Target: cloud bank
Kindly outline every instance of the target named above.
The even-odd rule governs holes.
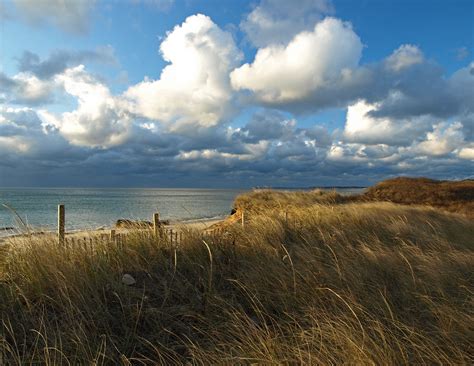
[[[426,59],[421,48],[412,44],[402,44],[381,60],[362,65],[363,42],[349,23],[332,16],[333,8],[328,1],[304,1],[299,9],[276,0],[263,0],[242,20],[241,27],[255,48],[255,56],[245,60],[231,33],[221,28],[209,16],[198,14],[189,17],[169,31],[160,43],[160,55],[167,63],[156,80],[146,78],[118,93],[103,79],[91,73],[88,66],[91,62],[112,65],[118,63],[113,47],[107,46],[88,51],[57,50],[44,60],[28,50],[17,58],[18,71],[15,75],[0,74],[0,170],[0,185],[13,185],[24,180],[48,185],[51,177],[61,176],[65,184],[96,185],[127,176],[126,185],[223,186],[349,184],[366,184],[394,175],[425,175],[437,178],[470,178],[474,169],[474,62],[469,63],[450,75],[435,61]],[[339,125],[317,113],[334,107],[345,110],[345,119]],[[74,102],[66,105],[57,102],[66,98]]]

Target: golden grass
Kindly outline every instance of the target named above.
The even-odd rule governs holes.
[[[452,181],[441,181],[424,178],[412,178],[400,177],[383,181],[368,189],[367,192],[361,195],[361,199],[367,201],[388,201],[403,204],[408,204],[427,205],[443,209],[452,212],[462,213],[474,219],[474,180]]]
[[[94,254],[81,247],[66,251],[47,239],[25,239],[23,243],[4,249],[0,263],[0,351],[7,365],[42,364],[152,365],[157,364],[358,364],[369,365],[440,364],[467,365],[473,362],[474,295],[474,224],[465,217],[428,208],[401,206],[390,203],[358,203],[336,204],[342,199],[333,193],[279,193],[266,191],[243,195],[236,200],[236,207],[246,207],[246,230],[235,224],[226,234],[202,240],[197,232],[188,232],[177,249],[165,240],[136,234],[121,248],[103,243]],[[123,273],[130,273],[138,282],[134,287],[121,284]]]

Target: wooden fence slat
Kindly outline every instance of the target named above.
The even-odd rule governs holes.
[[[58,242],[61,246],[62,245],[64,244],[65,236],[65,208],[64,204],[59,204],[58,207]]]
[[[158,236],[159,232],[160,224],[159,217],[159,213],[154,213],[153,216],[153,231],[155,236]]]

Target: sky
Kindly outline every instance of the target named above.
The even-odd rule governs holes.
[[[437,179],[474,179],[474,2],[470,0],[206,0],[0,0],[0,187],[184,187],[242,188],[260,186],[308,187],[313,186],[365,186],[394,176],[425,176]]]

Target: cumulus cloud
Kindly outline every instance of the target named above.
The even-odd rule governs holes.
[[[62,73],[71,66],[77,66],[83,61],[98,62],[113,65],[118,64],[112,46],[101,46],[92,51],[73,51],[59,50],[53,51],[46,60],[41,60],[38,55],[27,50],[17,59],[19,72],[12,77],[0,72],[0,100],[5,103],[26,105],[27,106],[35,106],[54,103],[59,100],[58,95],[63,92],[62,84],[54,77]]]
[[[292,136],[296,122],[293,118],[289,118],[280,112],[273,110],[264,110],[254,114],[248,123],[242,128],[236,131],[242,139],[249,142],[257,142],[263,140],[281,139],[285,140]]]
[[[318,19],[326,10],[317,7],[327,2],[311,2],[315,15],[295,22],[289,15],[288,21],[296,25],[281,38],[276,29],[274,35],[263,33],[279,22],[279,9],[267,10],[281,2],[268,0],[260,3],[251,14],[269,22],[254,22],[262,31],[254,61],[239,67],[241,55],[230,34],[221,29],[204,15],[191,16],[167,34],[160,47],[161,54],[168,63],[157,80],[146,80],[132,86],[121,95],[114,95],[107,85],[87,72],[82,62],[116,62],[112,48],[104,48],[89,52],[55,51],[46,60],[26,51],[18,60],[19,73],[11,77],[0,73],[0,168],[0,184],[7,184],[30,172],[36,185],[38,174],[58,174],[77,184],[96,184],[125,173],[131,180],[123,184],[146,182],[192,185],[197,181],[205,185],[247,185],[282,184],[295,185],[338,184],[356,184],[400,174],[426,175],[442,178],[465,177],[472,171],[474,111],[474,62],[449,75],[433,61],[425,59],[421,50],[415,45],[401,45],[386,58],[370,65],[358,65],[363,45],[349,24],[333,18]],[[348,108],[344,129],[332,131],[305,118],[305,128],[298,125],[299,114],[317,111],[328,106]],[[56,113],[30,106],[52,102],[61,91],[77,100],[77,108],[63,113]],[[246,121],[232,124],[233,107],[246,96],[256,105],[256,112]],[[95,181],[81,181],[84,176],[95,177]],[[282,8],[294,5],[286,2]],[[283,19],[282,29],[288,25]]]
[[[423,54],[419,48],[413,45],[407,44],[402,45],[391,54],[385,61],[387,67],[397,72],[407,68],[413,65],[419,64],[423,62],[424,58]]]
[[[0,106],[0,151],[3,157],[10,156],[12,153],[18,156],[29,156],[33,158],[53,158],[52,153],[65,149],[67,144],[65,140],[60,137],[54,127],[43,122],[38,116],[37,112],[33,109],[25,107],[16,107]]]
[[[433,123],[433,119],[428,117],[424,117],[397,119],[386,117],[377,117],[370,113],[378,110],[381,104],[371,104],[361,100],[356,103],[348,107],[344,132],[344,136],[347,141],[369,144],[408,145],[421,136],[425,134],[428,129],[430,129]]]
[[[105,148],[124,143],[129,136],[132,120],[127,110],[126,103],[119,98],[112,96],[108,87],[98,81],[85,71],[84,66],[80,65],[74,68],[68,69],[62,74],[55,76],[56,82],[61,84],[67,93],[77,98],[78,102],[78,108],[71,112],[64,112],[59,117],[46,111],[41,111],[40,115],[44,121],[57,127],[62,135],[74,145]]]
[[[433,61],[425,58],[422,51],[416,46],[411,44],[403,44],[381,61],[366,65],[358,65],[362,49],[361,41],[348,24],[332,18],[327,18],[317,24],[313,32],[303,32],[295,36],[287,46],[270,46],[259,49],[253,62],[242,65],[231,73],[232,87],[243,92],[249,102],[300,114],[307,114],[331,107],[345,107],[362,99],[372,104],[377,104],[377,108],[369,112],[371,116],[379,118],[402,119],[430,116],[442,119],[474,113],[474,62],[448,76],[440,65]],[[339,47],[342,43],[344,52],[340,52]]]
[[[232,85],[237,90],[247,89],[253,92],[258,101],[269,104],[279,104],[302,100],[310,98],[314,92],[327,86],[344,80],[358,64],[362,50],[362,44],[359,38],[354,32],[350,24],[334,18],[326,18],[315,25],[312,31],[305,31],[298,34],[286,45],[272,45],[258,50],[253,63],[243,65],[231,72]]]
[[[223,161],[228,164],[233,160],[240,161],[250,161],[258,159],[264,155],[269,145],[267,141],[262,141],[253,144],[247,143],[243,145],[244,151],[237,153],[232,153],[224,151],[220,151],[217,149],[207,149],[187,151],[183,151],[178,154],[177,159],[182,160],[204,161],[211,160]]]
[[[440,123],[433,126],[433,131],[427,133],[426,140],[419,143],[417,147],[421,153],[433,156],[439,156],[449,154],[464,144],[464,136],[462,132],[462,125],[458,122],[450,124],[444,123]]]
[[[87,61],[102,63],[110,65],[114,65],[118,63],[113,46],[101,46],[93,50],[78,51],[58,50],[53,51],[47,59],[42,61],[38,55],[29,51],[24,51],[22,55],[18,58],[18,67],[19,71],[32,73],[39,78],[50,78],[57,74],[61,73],[68,68],[72,66],[76,66]]]
[[[449,78],[448,83],[448,92],[451,93],[458,102],[459,106],[458,109],[458,113],[467,114],[474,113],[474,60],[466,66],[458,70]]]
[[[168,124],[171,128],[178,129],[182,126],[196,125],[208,127],[218,125],[230,112],[233,95],[229,79],[229,73],[237,64],[241,58],[241,54],[235,45],[231,34],[220,29],[209,17],[199,14],[188,17],[183,24],[175,27],[172,31],[168,33],[160,48],[164,60],[170,63],[163,69],[159,80],[146,80],[129,88],[125,95],[132,103],[134,113],[141,116]]]
[[[52,102],[56,86],[56,82],[49,80],[43,80],[30,73],[19,73],[12,77],[10,77],[1,72],[0,73],[0,91],[4,94],[2,99],[8,103],[32,105],[38,105]]]
[[[147,123],[131,125],[132,132],[125,144],[112,145],[105,149],[94,149],[89,142],[87,146],[67,143],[71,136],[66,136],[57,121],[49,121],[30,108],[4,107],[0,114],[0,167],[3,173],[0,177],[2,184],[11,184],[21,176],[23,183],[28,175],[37,184],[47,184],[49,177],[53,177],[56,184],[73,184],[96,185],[105,181],[110,183],[115,177],[126,174],[129,179],[124,184],[160,184],[192,186],[196,181],[209,186],[287,185],[348,184],[365,184],[369,180],[381,179],[387,176],[408,173],[442,178],[465,177],[471,163],[473,144],[461,143],[452,150],[455,141],[460,141],[460,127],[454,123],[438,126],[420,140],[409,146],[401,146],[382,144],[367,144],[334,140],[328,145],[317,143],[329,133],[320,126],[304,128],[298,127],[297,122],[270,110],[260,111],[242,127],[236,128],[222,126],[199,131],[193,136],[184,136]],[[438,155],[429,155],[420,148],[420,143],[435,140],[440,143]],[[268,116],[264,124],[270,129],[276,129],[277,133],[265,133],[255,126],[256,121],[262,120],[266,112]],[[41,175],[47,169],[48,175]],[[451,140],[446,146],[445,139]],[[91,91],[91,95],[100,95]]]
[[[76,34],[85,33],[88,29],[92,10],[94,7],[96,0],[76,0],[72,1],[56,0],[42,0],[40,4],[34,0],[13,0],[14,3],[21,17],[31,24],[36,25],[51,24],[60,28],[65,31]]]
[[[469,160],[473,160],[474,162],[474,143],[473,145],[472,143],[467,146],[460,149],[458,153],[458,156],[463,159]]]
[[[333,12],[333,8],[330,0],[300,0],[297,4],[293,2],[284,0],[262,0],[246,17],[242,22],[240,26],[254,46],[263,47],[273,44],[286,44],[292,39],[294,35],[303,31],[308,31],[313,29],[315,24],[320,20],[323,14],[328,14]]]
[[[395,73],[391,73],[389,68],[385,67],[381,69],[375,68],[373,72],[375,81],[370,90],[361,92],[361,97],[370,100],[380,102],[379,108],[370,114],[380,117],[385,116],[399,118],[414,116],[429,115],[442,118],[447,118],[474,110],[474,77],[470,73],[470,65],[459,70],[450,77],[446,77],[443,69],[433,62],[425,60],[421,62],[412,63]],[[383,63],[387,66],[387,62]]]

